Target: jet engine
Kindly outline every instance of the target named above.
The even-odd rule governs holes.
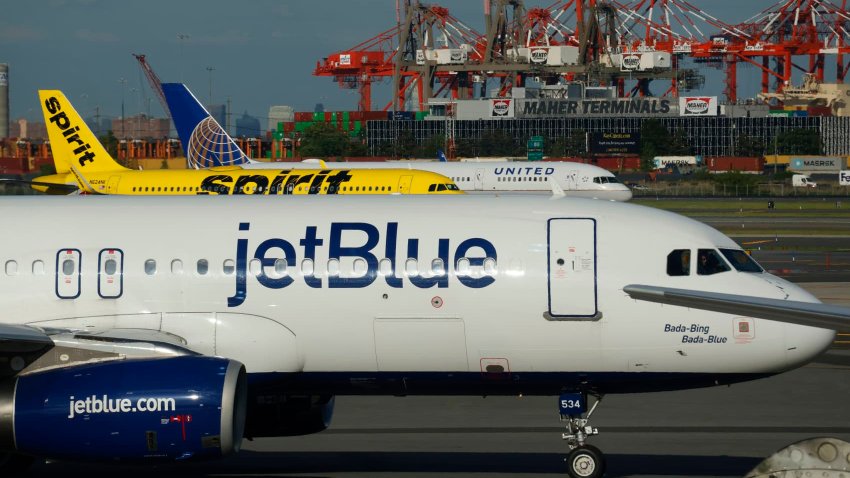
[[[111,360],[59,368],[51,368],[6,379],[0,392],[0,451],[67,460],[120,461],[212,459],[239,451],[244,431],[247,397],[246,370],[241,363],[227,359],[203,356],[180,356],[167,358]]]

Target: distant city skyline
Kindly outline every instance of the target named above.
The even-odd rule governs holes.
[[[164,114],[131,52],[144,54],[163,82],[185,82],[204,104],[224,104],[230,99],[233,111],[245,111],[265,123],[271,105],[290,105],[297,111],[310,111],[321,102],[327,111],[357,110],[358,90],[342,90],[331,78],[311,76],[317,61],[334,52],[347,49],[395,25],[395,0],[330,1],[256,0],[249,2],[206,0],[128,2],[99,0],[32,0],[25,2],[8,2],[0,19],[0,63],[10,64],[10,104],[12,121],[22,117],[35,121],[42,119],[37,97],[37,89],[61,89],[84,117],[120,117],[123,99],[125,116],[147,113],[160,117]],[[714,16],[731,23],[739,22],[778,2],[769,0],[690,0]],[[452,15],[478,31],[484,31],[482,2],[476,1],[445,0],[436,2],[449,8]],[[761,75],[750,68],[740,68],[741,94],[754,95]],[[722,94],[722,77],[715,70],[707,70],[704,94]],[[373,104],[378,110],[390,100],[388,80],[374,87]],[[526,0],[526,8],[549,6],[550,0]]]

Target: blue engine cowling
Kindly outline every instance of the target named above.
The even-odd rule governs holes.
[[[116,461],[204,459],[216,458],[239,451],[244,430],[247,393],[245,369],[239,362],[215,357],[183,356],[170,358],[119,360],[48,370],[20,376],[15,379],[13,392],[0,397],[0,449],[43,457],[74,460],[103,460]]]

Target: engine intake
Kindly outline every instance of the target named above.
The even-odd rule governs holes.
[[[240,362],[214,357],[182,356],[167,358],[112,361],[36,372],[8,380],[0,392],[0,450],[51,458],[74,460],[115,461],[211,459],[237,452],[240,448],[245,426],[247,387],[245,368]]]

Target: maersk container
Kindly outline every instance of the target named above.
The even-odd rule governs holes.
[[[752,173],[761,173],[764,168],[765,161],[764,157],[711,157],[706,161],[708,170],[714,172],[721,172],[736,171]]]

